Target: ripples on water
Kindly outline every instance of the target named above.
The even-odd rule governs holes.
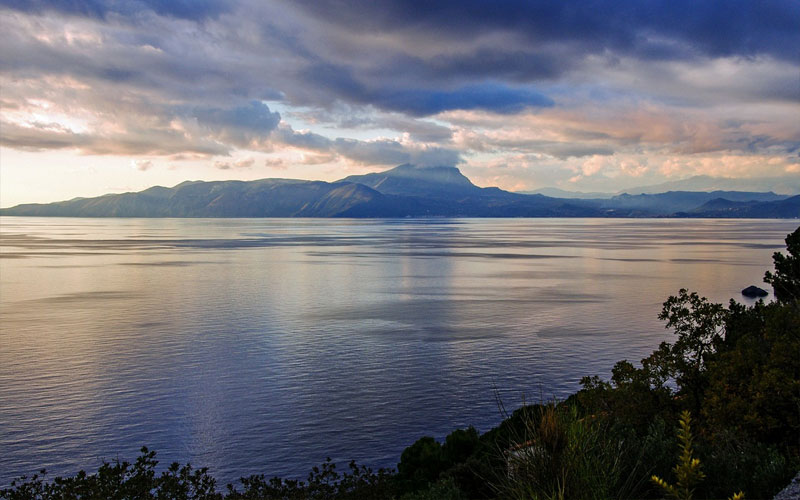
[[[394,466],[403,448],[424,434],[441,438],[455,428],[473,425],[483,432],[502,420],[495,401],[495,389],[508,407],[539,398],[563,397],[576,389],[583,374],[608,375],[615,360],[639,360],[669,335],[655,318],[665,297],[685,286],[718,301],[726,301],[746,285],[758,283],[796,221],[530,219],[331,220],[61,219],[3,217],[0,222],[0,484],[44,467],[59,475],[97,467],[101,459],[134,459],[142,444],[158,451],[160,460],[206,465],[224,482],[252,473],[300,476],[327,457],[378,466]]]

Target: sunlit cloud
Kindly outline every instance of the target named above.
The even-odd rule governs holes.
[[[282,176],[336,178],[360,171],[373,171],[403,163],[457,165],[479,184],[521,189],[550,185],[593,190],[699,175],[744,177],[796,175],[800,148],[800,98],[797,81],[800,12],[791,0],[738,4],[722,13],[715,2],[663,2],[648,6],[610,1],[584,6],[545,2],[512,3],[439,2],[437,6],[386,0],[375,2],[299,2],[242,0],[233,2],[0,2],[0,29],[4,34],[4,49],[0,54],[0,145],[18,152],[58,153],[63,158],[99,156],[110,165],[134,163],[157,182],[166,172],[237,178],[280,170]],[[2,191],[26,191],[6,172]],[[247,157],[255,160],[248,168],[236,164]]]
[[[251,168],[255,163],[255,158],[243,158],[231,161],[217,161],[214,163],[214,167],[221,170],[243,169],[247,168]]]
[[[131,160],[131,166],[136,169],[143,172],[149,170],[154,166],[153,162],[149,160],[140,159]]]

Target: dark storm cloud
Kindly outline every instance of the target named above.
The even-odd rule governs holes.
[[[458,108],[517,113],[527,108],[553,106],[545,86],[584,66],[588,56],[600,56],[611,66],[618,56],[644,60],[692,60],[700,57],[768,55],[780,59],[800,60],[800,2],[792,1],[589,0],[581,2],[446,0],[440,2],[384,0],[323,0],[277,3],[145,0],[34,1],[0,0],[0,5],[28,13],[64,13],[137,26],[106,33],[105,48],[46,44],[11,34],[2,57],[3,68],[33,75],[39,71],[91,77],[180,97],[223,101],[231,98],[288,100],[291,104],[328,107],[334,100],[422,117]],[[178,20],[214,20],[214,29],[177,28],[168,22]],[[783,86],[765,97],[787,98],[796,95],[796,86]],[[157,49],[149,52],[132,48],[145,46]],[[371,44],[370,36],[377,37],[381,43]]]
[[[0,10],[0,30],[4,33],[3,48],[0,52],[0,76],[11,75],[16,81],[23,77],[38,81],[44,76],[71,77],[92,86],[94,96],[107,92],[115,100],[126,99],[133,95],[152,102],[161,100],[205,106],[225,106],[257,100],[280,100],[285,97],[269,83],[261,71],[264,61],[248,53],[256,48],[240,44],[236,37],[245,35],[237,30],[225,35],[224,43],[200,26],[187,22],[153,16],[145,27],[83,19],[65,20],[50,16],[25,16]],[[6,95],[10,88],[7,84],[3,89]],[[218,27],[223,33],[227,27]],[[269,41],[259,42],[267,46]]]
[[[446,54],[437,55],[427,60],[418,60],[419,72],[431,76],[447,75],[461,77],[483,77],[490,75],[495,78],[500,78],[512,81],[525,82],[541,79],[550,79],[558,77],[571,67],[570,60],[562,58],[557,48],[553,47],[546,51],[524,50],[511,47],[509,48],[481,48],[472,53]]]
[[[273,138],[280,143],[293,147],[310,151],[335,154],[359,164],[370,165],[396,165],[404,163],[433,166],[453,166],[462,162],[460,153],[456,150],[448,148],[432,146],[417,146],[405,144],[392,139],[379,139],[367,141],[345,138],[330,139],[322,135],[307,131],[294,131],[291,127],[282,126],[275,131]]]
[[[542,43],[553,42],[579,44],[583,51],[599,53],[608,50],[651,58],[689,57],[698,54],[714,57],[726,56],[767,54],[780,59],[800,60],[797,44],[800,21],[800,4],[794,0],[714,0],[699,2],[695,0],[589,0],[581,2],[563,2],[520,0],[488,2],[481,0],[447,0],[432,2],[425,0],[353,0],[346,2],[334,0],[299,0],[306,11],[333,24],[352,29],[376,32],[427,34],[434,37],[464,39],[498,30],[515,33],[532,42]]]
[[[316,151],[321,151],[326,152],[331,150],[332,140],[322,135],[307,131],[295,131],[290,127],[282,127],[276,131],[276,138],[284,144],[301,149]]]
[[[72,15],[99,18],[105,18],[111,14],[127,16],[132,16],[150,11],[158,15],[191,20],[199,20],[216,17],[225,12],[229,11],[235,2],[231,1],[211,0],[65,0],[61,1],[45,0],[0,0],[0,5],[25,12],[37,13],[51,11]]]
[[[626,58],[629,62],[621,72],[634,72],[637,62],[652,65],[664,62],[706,63],[711,59],[726,57],[747,59],[764,56],[780,61],[800,61],[800,2],[769,0],[764,2],[667,0],[650,1],[590,0],[579,2],[510,1],[488,2],[477,0],[431,2],[386,0],[320,1],[300,1],[301,9],[318,23],[317,30],[332,41],[330,50],[319,46],[305,68],[298,71],[296,80],[317,91],[311,99],[316,105],[325,105],[324,99],[333,98],[356,104],[369,104],[383,110],[423,117],[451,110],[483,110],[509,114],[554,104],[553,85],[577,77],[587,83],[602,87],[604,80],[591,81],[590,65],[603,67],[608,72]],[[659,88],[665,98],[695,106],[710,102],[707,95],[687,89],[674,67],[662,67]],[[757,99],[797,99],[796,84],[781,80],[777,85],[759,85]],[[288,92],[300,101],[308,100],[308,93]],[[640,92],[651,92],[643,83]]]
[[[431,115],[444,111],[460,109],[465,110],[477,109],[491,111],[503,114],[519,112],[530,107],[550,107],[554,104],[551,99],[539,93],[525,89],[516,89],[503,85],[485,84],[463,87],[453,91],[409,89],[379,93],[373,102],[377,105],[386,109],[400,111],[419,116]]]
[[[557,78],[580,62],[569,57],[574,54],[564,46],[555,46],[519,47],[514,43],[508,43],[500,46],[480,47],[475,48],[463,47],[456,51],[445,50],[440,53],[428,54],[424,56],[413,54],[395,54],[384,59],[385,66],[394,69],[393,75],[396,80],[403,81],[414,80],[452,84],[460,81],[483,80],[490,78],[496,81],[523,83],[541,80],[551,80]],[[381,70],[376,67],[368,76],[381,77]]]
[[[340,65],[323,63],[311,66],[300,73],[302,79],[320,86],[326,85],[340,96],[344,97],[348,100],[372,105],[385,110],[401,112],[416,116],[425,116],[456,109],[469,110],[479,109],[501,113],[515,113],[530,107],[550,107],[555,103],[549,98],[532,90],[493,83],[486,83],[463,86],[455,89],[393,88],[390,83],[372,88],[359,81],[350,68]],[[403,68],[391,70],[402,73]]]
[[[229,109],[213,108],[194,108],[188,114],[196,119],[203,125],[215,130],[231,129],[245,131],[257,136],[268,134],[277,127],[281,120],[280,113],[272,112],[266,104],[258,101],[252,101],[248,105]]]
[[[685,154],[723,150],[772,155],[796,152],[797,64],[800,59],[800,1],[685,0],[591,0],[576,2],[445,0],[437,2],[382,0],[331,1],[239,0],[235,2],[126,0],[60,2],[0,0],[0,31],[4,33],[0,62],[3,116],[1,143],[20,149],[74,149],[90,154],[234,155],[237,149],[277,153],[279,148],[296,149],[367,165],[414,163],[453,165],[467,158],[483,161],[476,153],[567,161],[578,171],[583,158],[668,151]],[[739,128],[717,127],[730,118],[747,118]]]

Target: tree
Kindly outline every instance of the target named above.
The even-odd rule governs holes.
[[[775,270],[774,274],[769,271],[765,273],[764,281],[773,286],[776,298],[780,302],[786,303],[800,300],[800,227],[787,236],[785,240],[787,247],[788,256],[778,252],[773,253],[773,258]]]
[[[662,312],[658,315],[659,319],[667,321],[666,327],[674,329],[678,339],[672,344],[663,342],[657,351],[643,361],[643,365],[656,375],[652,378],[660,378],[668,375],[674,378],[679,387],[679,395],[689,396],[692,409],[696,414],[700,411],[705,383],[706,368],[710,359],[724,340],[725,325],[730,312],[720,304],[710,302],[704,297],[700,297],[696,292],[688,293],[686,289],[681,289],[678,296],[671,296],[664,302]]]
[[[433,437],[427,436],[419,439],[403,451],[398,466],[398,476],[405,484],[407,491],[415,491],[423,489],[438,479],[440,474],[448,467],[442,453],[442,446]]]

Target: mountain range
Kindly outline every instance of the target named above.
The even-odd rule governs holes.
[[[624,190],[629,194],[653,194],[671,191],[746,191],[767,192],[771,191],[779,194],[792,196],[800,193],[800,176],[790,177],[767,177],[733,178],[717,177],[705,175],[698,175],[684,179],[652,185],[631,188]]]
[[[427,217],[699,217],[799,218],[800,214],[800,196],[779,195],[771,192],[721,191],[672,191],[654,194],[622,194],[606,198],[570,198],[508,192],[495,187],[483,188],[476,186],[455,167],[421,167],[405,164],[383,172],[350,176],[335,182],[311,181],[287,179],[267,179],[252,181],[187,181],[170,188],[155,186],[140,192],[123,193],[44,204],[25,204],[0,210],[0,215],[94,217]]]
[[[703,175],[698,175],[684,179],[643,186],[629,188],[615,192],[586,192],[565,190],[553,187],[546,187],[528,191],[519,191],[523,194],[541,194],[552,197],[588,199],[612,198],[616,195],[627,194],[633,195],[642,194],[658,194],[673,191],[711,192],[718,191],[773,192],[782,195],[791,196],[800,194],[800,175],[796,178],[786,177],[755,177],[738,179]]]

